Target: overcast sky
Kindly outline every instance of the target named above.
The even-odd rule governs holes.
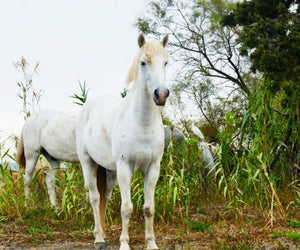
[[[133,24],[145,7],[145,1],[137,0],[107,0],[13,0],[6,1],[0,0],[0,89],[1,93],[0,104],[0,131],[19,135],[24,122],[21,112],[22,106],[21,100],[17,96],[17,81],[22,80],[22,76],[12,64],[19,61],[22,56],[34,67],[35,63],[39,62],[40,66],[39,72],[33,78],[34,88],[43,90],[40,105],[42,109],[51,108],[68,110],[77,108],[69,96],[79,91],[78,81],[86,83],[90,90],[89,95],[100,94],[109,92],[119,94],[123,88],[127,73],[137,49],[137,40],[138,32]],[[0,142],[4,139],[0,132]]]

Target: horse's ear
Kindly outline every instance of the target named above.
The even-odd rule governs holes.
[[[166,46],[168,42],[168,34],[166,34],[162,40],[161,43],[163,46],[163,47],[167,47]]]
[[[145,44],[145,38],[143,33],[141,33],[138,38],[138,44],[140,48]]]

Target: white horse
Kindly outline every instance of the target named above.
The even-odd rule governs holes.
[[[207,174],[212,171],[213,171],[215,165],[214,158],[213,154],[214,155],[216,151],[216,147],[212,143],[208,143],[203,140],[205,140],[204,136],[199,128],[195,126],[194,121],[192,124],[192,131],[196,136],[197,134],[199,142],[198,144],[201,151],[201,156],[205,164],[204,168],[205,170],[206,175]],[[167,147],[171,139],[172,139],[178,142],[184,141],[187,139],[184,135],[182,131],[176,128],[171,128],[167,126],[164,127],[165,133],[165,152],[167,149]]]
[[[57,171],[60,165],[60,160],[65,160],[71,162],[78,162],[79,160],[77,155],[75,133],[78,113],[60,112],[47,110],[43,110],[28,118],[23,127],[18,146],[16,160],[20,167],[25,167],[24,182],[25,197],[29,197],[30,186],[35,168],[40,154],[44,155],[51,165],[51,168],[46,170],[46,184],[51,205],[58,210],[58,206],[55,189],[55,179]]]
[[[133,82],[133,87],[124,99],[101,98],[97,100],[89,100],[84,104],[79,116],[76,132],[76,137],[78,154],[83,170],[85,184],[88,188],[90,201],[94,214],[95,230],[95,248],[105,247],[104,233],[106,204],[110,197],[111,192],[117,180],[120,188],[122,203],[121,207],[122,225],[122,230],[120,238],[120,249],[130,249],[129,244],[128,226],[133,207],[131,200],[130,186],[134,171],[140,170],[144,178],[144,195],[145,237],[147,249],[158,249],[155,240],[153,227],[154,205],[154,191],[160,170],[160,163],[164,148],[164,131],[161,113],[161,106],[165,105],[169,92],[165,85],[166,65],[169,59],[165,49],[169,36],[165,36],[161,42],[154,40],[146,41],[142,33],[138,38],[139,49],[127,77],[127,83]]]

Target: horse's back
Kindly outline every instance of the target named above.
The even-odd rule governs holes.
[[[78,114],[73,112],[61,112],[49,110],[44,110],[39,112],[30,118],[29,118],[24,127],[23,135],[25,138],[28,146],[34,150],[38,150],[43,149],[52,157],[59,160],[78,161],[76,146],[76,142],[75,131]]]

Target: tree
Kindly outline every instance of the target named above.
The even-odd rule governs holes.
[[[250,1],[239,2],[231,13],[223,17],[222,23],[230,27],[235,27],[238,31],[239,36],[238,40],[242,45],[240,49],[242,55],[249,55],[252,63],[252,70],[262,72],[267,76],[283,84],[284,81],[299,81],[300,71],[299,62],[300,64],[300,17],[299,13],[298,0],[277,0],[269,1],[254,0]]]
[[[233,4],[225,0],[205,0],[201,1],[191,0],[187,1],[173,0],[162,0],[160,1],[151,1],[146,16],[138,18],[136,25],[140,31],[158,36],[166,32],[171,34],[170,49],[170,53],[176,63],[178,61],[178,72],[173,90],[179,98],[185,93],[191,100],[192,98],[200,111],[212,128],[216,130],[219,125],[207,114],[212,112],[212,98],[215,105],[217,97],[222,101],[219,103],[236,100],[236,95],[245,97],[237,99],[247,102],[250,93],[255,89],[255,77],[250,73],[246,58],[240,57],[238,43],[236,40],[237,36],[231,27],[223,26],[220,23],[222,17],[229,14]]]
[[[254,72],[258,71],[262,73],[265,79],[261,84],[260,88],[256,94],[251,99],[249,110],[255,118],[248,128],[252,129],[252,134],[261,134],[262,149],[265,153],[264,156],[269,155],[267,162],[268,170],[273,170],[283,162],[288,165],[297,172],[300,156],[299,152],[300,118],[300,87],[299,83],[300,77],[300,20],[298,0],[278,0],[270,1],[252,0],[238,3],[229,14],[222,17],[222,24],[237,30],[238,37],[237,41],[241,44],[240,51],[241,55],[249,56],[252,64],[251,68]]]

